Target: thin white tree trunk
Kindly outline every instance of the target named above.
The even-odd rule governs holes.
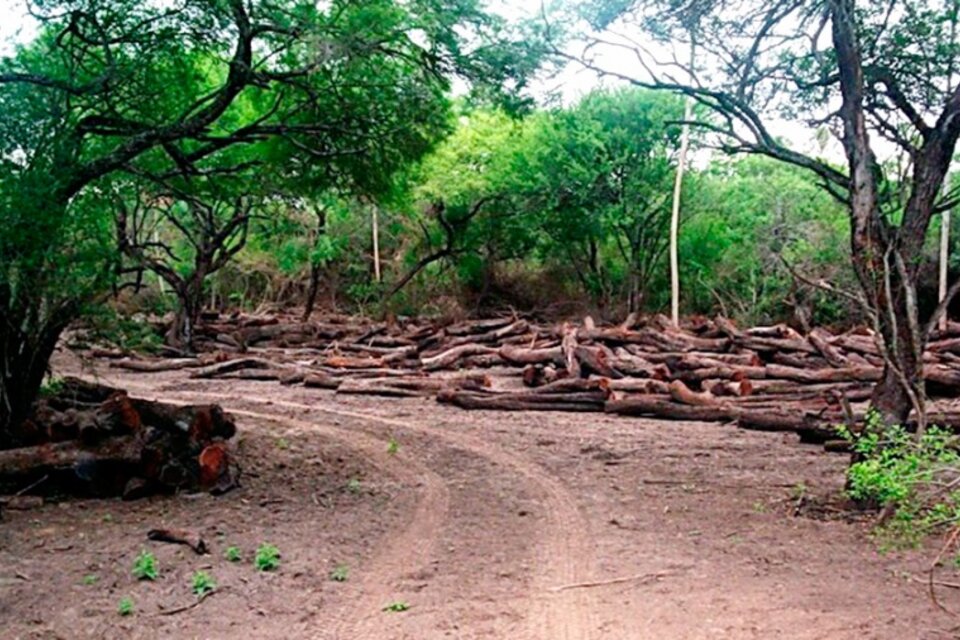
[[[375,276],[376,282],[381,283],[381,271],[379,245],[378,220],[378,206],[372,206],[372,232]]]
[[[670,261],[671,283],[671,318],[674,325],[679,325],[680,285],[679,276],[678,238],[680,214],[680,205],[683,177],[689,144],[689,125],[684,123],[682,131],[678,163],[674,186],[670,232]],[[687,97],[685,108],[684,120],[689,121],[692,117],[693,101]]]
[[[951,214],[950,210],[945,210],[941,216],[940,242],[939,265],[939,290],[938,301],[942,302],[946,298],[948,287],[949,247],[950,239],[950,228]],[[948,317],[948,313],[944,313],[939,320],[939,329],[944,332],[947,327]],[[943,190],[945,194],[950,191],[950,182],[949,175],[944,179]]]

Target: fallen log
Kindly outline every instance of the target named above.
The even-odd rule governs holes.
[[[725,405],[719,404],[712,406],[698,406],[681,404],[671,401],[669,397],[653,396],[631,396],[625,398],[608,400],[604,408],[605,412],[620,415],[654,417],[676,420],[726,422],[735,419],[739,412],[737,409]]]
[[[464,391],[441,391],[437,396],[438,402],[450,404],[467,409],[518,411],[553,411],[576,412],[592,412],[603,411],[604,401],[600,400],[578,401],[560,394],[550,394],[541,396],[534,394],[505,394],[487,395]]]

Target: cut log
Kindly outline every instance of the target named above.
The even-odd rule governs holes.
[[[655,417],[676,420],[727,422],[735,419],[739,412],[735,409],[726,405],[702,406],[685,405],[671,401],[669,397],[653,396],[631,396],[626,398],[609,400],[606,404],[604,410],[608,413],[623,415]]]
[[[465,344],[444,351],[434,356],[421,358],[421,363],[424,369],[429,371],[452,368],[460,360],[468,356],[487,354],[496,354],[496,350],[484,345],[476,344]]]
[[[553,411],[576,412],[590,412],[603,411],[604,404],[602,400],[576,401],[561,394],[549,394],[541,396],[536,394],[508,394],[486,395],[463,391],[443,391],[436,397],[439,402],[451,404],[467,409],[518,411]]]
[[[686,405],[699,406],[716,406],[718,402],[715,396],[708,392],[697,393],[688,388],[681,380],[675,380],[669,383],[668,387],[670,395],[675,401]]]

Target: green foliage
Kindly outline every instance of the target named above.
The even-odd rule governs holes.
[[[225,551],[224,555],[225,559],[231,562],[238,562],[242,561],[242,553],[239,547],[235,546],[229,546]]]
[[[197,596],[202,597],[215,590],[217,586],[215,581],[210,575],[203,571],[196,571],[192,577],[192,590]]]
[[[46,398],[54,397],[62,391],[64,387],[64,381],[60,378],[52,376],[48,376],[41,387],[40,392],[40,396]]]
[[[337,582],[343,582],[347,581],[349,574],[349,568],[345,565],[341,564],[336,567],[331,571],[330,576],[330,580]]]
[[[135,610],[133,599],[129,596],[125,596],[118,601],[117,611],[119,615],[125,617],[133,614]]]
[[[347,483],[346,487],[347,491],[355,495],[361,493],[363,486],[361,482],[358,478],[351,478]]]
[[[840,432],[850,440],[861,459],[848,469],[848,494],[855,500],[874,504],[892,513],[877,532],[886,544],[911,544],[941,529],[960,523],[960,491],[956,487],[960,480],[960,452],[957,437],[949,430],[930,427],[919,438],[898,426],[884,428],[875,414],[871,414],[863,432],[855,436],[845,429]]]
[[[398,441],[392,435],[388,443],[387,450],[388,455],[394,455],[398,453],[400,446]]]
[[[278,569],[280,565],[280,553],[278,548],[268,543],[263,543],[256,550],[254,561],[254,565],[258,571],[272,571]]]
[[[87,586],[90,586],[95,584],[98,582],[99,578],[96,574],[88,574],[83,577],[82,583]]]
[[[403,601],[395,601],[383,607],[383,611],[388,612],[402,612],[406,611],[410,609],[410,605]]]
[[[132,572],[134,576],[139,580],[148,580],[153,581],[159,576],[157,561],[153,554],[144,550],[136,557]]]

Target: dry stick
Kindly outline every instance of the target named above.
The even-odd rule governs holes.
[[[952,616],[956,617],[960,617],[957,613],[947,608],[937,599],[935,588],[934,571],[949,548],[955,545],[957,540],[960,535],[960,526],[956,526],[948,537],[946,542],[941,548],[937,555],[931,563],[927,573],[928,577],[928,593],[932,601],[939,609]]]
[[[198,597],[197,600],[187,605],[185,605],[172,609],[158,612],[156,615],[167,616],[178,614],[187,611],[196,607],[202,603],[206,599],[210,596],[226,588],[216,588],[206,592]]]
[[[662,578],[674,574],[665,570],[660,572],[641,574],[632,576],[622,577],[607,580],[582,582],[574,583],[551,588],[550,592],[559,592],[572,589],[581,588],[588,588],[618,584],[637,581],[642,582],[656,581]]]

